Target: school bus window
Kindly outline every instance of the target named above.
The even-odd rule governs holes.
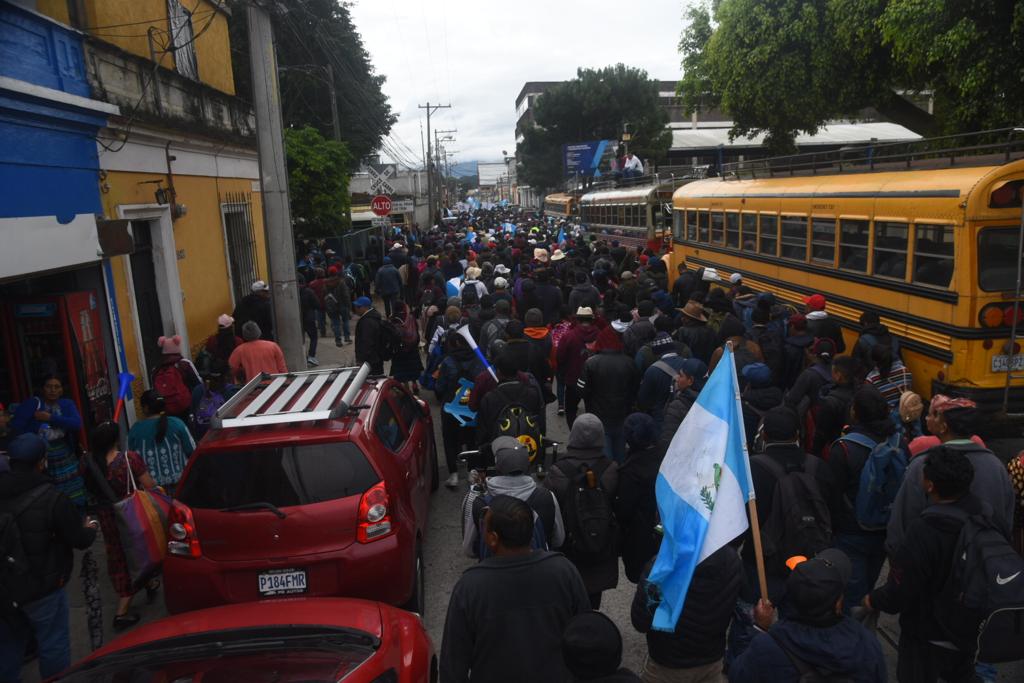
[[[759,244],[758,249],[759,253],[766,254],[773,256],[777,255],[778,233],[778,221],[777,216],[770,214],[760,214],[760,221]]]
[[[673,214],[673,238],[676,240],[682,240],[684,235],[684,219],[685,221],[684,213],[680,211],[675,211]]]
[[[835,220],[830,218],[812,218],[812,250],[811,254],[812,260],[833,265],[835,256]]]
[[[691,209],[686,211],[686,238],[690,241],[697,241],[697,228],[698,212]]]
[[[699,234],[699,241],[702,242],[707,243],[709,240],[710,212],[706,210],[700,211]]]
[[[636,226],[641,226],[644,224],[643,217],[643,205],[634,205],[632,208],[632,224]]]
[[[908,227],[906,223],[875,221],[874,265],[873,274],[898,279],[905,279],[906,271],[908,240]]]
[[[781,222],[781,257],[801,261],[806,261],[807,251],[807,219],[803,216],[783,216]]]
[[[985,291],[1004,291],[1011,292],[1016,289],[1016,281],[1019,262],[1014,259],[1015,254],[1024,262],[1024,254],[1020,249],[1020,226],[993,227],[980,230],[978,237],[978,275],[980,288]]]
[[[719,211],[715,211],[711,213],[711,244],[721,244],[724,240],[724,220],[723,213]]]
[[[742,227],[741,239],[742,249],[746,251],[755,251],[756,238],[757,234],[757,215],[754,213],[743,213],[741,220],[741,229]]]
[[[944,288],[948,287],[952,278],[954,261],[954,231],[952,225],[932,225],[916,224],[913,275],[913,282]]]
[[[726,224],[726,246],[734,248],[739,248],[740,243],[739,226],[739,214],[735,212],[729,212],[725,214]]]
[[[865,220],[840,219],[840,248],[839,267],[843,269],[867,272],[869,228],[869,222]]]

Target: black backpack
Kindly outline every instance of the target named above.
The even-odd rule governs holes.
[[[831,545],[831,522],[829,509],[823,497],[815,475],[821,460],[805,454],[803,465],[799,468],[786,468],[768,455],[754,457],[753,462],[758,462],[776,477],[771,508],[761,529],[765,562],[770,571],[777,574],[784,574],[787,559],[798,554],[809,558]]]
[[[777,384],[781,383],[785,369],[785,355],[783,345],[783,339],[776,331],[770,329],[756,329],[752,339],[760,346],[765,364],[771,369],[773,381]]]
[[[961,651],[976,654],[978,661],[995,663],[1019,660],[1024,649],[1024,560],[987,516],[973,515],[954,505],[930,506],[922,512],[923,516],[952,518],[962,522],[952,559],[949,574],[935,602],[935,618],[940,628]]]
[[[15,499],[9,510],[0,512],[0,618],[12,616],[31,596],[32,588],[31,571],[26,554],[22,545],[17,519],[38,500],[54,488],[50,484],[41,484]]]
[[[391,320],[382,320],[380,334],[381,354],[382,360],[391,360],[405,348],[405,343],[403,339],[402,332]]]
[[[460,297],[463,309],[469,309],[478,308],[480,304],[480,298],[478,289],[476,286],[475,281],[465,283],[461,290]]]
[[[578,471],[571,479],[568,497],[563,511],[566,527],[566,547],[572,557],[587,560],[598,560],[616,552],[617,525],[612,506],[611,495],[603,489],[601,482],[604,473],[613,462],[606,458],[594,468],[581,463]]]
[[[797,680],[801,683],[853,683],[853,679],[849,677],[840,675],[834,675],[829,672],[823,671],[813,666],[798,656],[784,644],[780,638],[769,630],[767,633],[786,656],[797,672],[799,676]]]
[[[528,449],[530,462],[533,463],[540,448],[542,436],[539,416],[533,413],[522,404],[518,402],[512,401],[503,406],[499,413],[496,425],[495,436],[509,436],[518,440]],[[493,391],[502,392],[502,385],[500,385]]]

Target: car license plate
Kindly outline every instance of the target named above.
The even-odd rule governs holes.
[[[991,371],[996,372],[1019,371],[1024,369],[1024,354],[1012,355],[1012,369],[1011,366],[1011,356],[1007,355],[996,355],[992,357],[991,364]]]
[[[259,593],[264,596],[287,595],[305,593],[308,589],[306,570],[284,569],[258,574],[258,581]]]

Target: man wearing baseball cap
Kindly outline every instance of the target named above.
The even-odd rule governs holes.
[[[748,682],[796,683],[807,676],[830,680],[842,679],[867,683],[887,680],[887,666],[878,639],[859,622],[843,613],[843,595],[852,571],[850,561],[841,550],[827,548],[810,559],[800,556],[789,559],[790,573],[786,580],[786,615],[777,622],[774,607],[763,598],[755,608],[754,619],[759,631],[742,654],[729,667],[729,680]]]
[[[271,308],[271,293],[269,285],[264,280],[258,280],[252,283],[250,292],[238,302],[232,314],[234,321],[236,336],[244,338],[242,329],[246,323],[252,321],[256,323],[261,331],[261,339],[273,341],[273,320]]]

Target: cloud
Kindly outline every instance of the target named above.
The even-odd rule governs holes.
[[[683,25],[683,3],[678,0],[591,0],[583,4],[566,0],[520,0],[513,2],[454,0],[356,0],[350,11],[377,72],[388,77],[384,90],[399,118],[391,134],[420,156],[426,133],[425,112],[417,105],[452,103],[452,110],[438,110],[431,120],[433,129],[457,129],[456,140],[447,147],[458,152],[454,160],[500,161],[502,150],[514,151],[515,98],[527,81],[554,81],[574,78],[578,67],[597,68],[620,62],[645,69],[652,78],[676,81],[680,74],[677,46]]]

